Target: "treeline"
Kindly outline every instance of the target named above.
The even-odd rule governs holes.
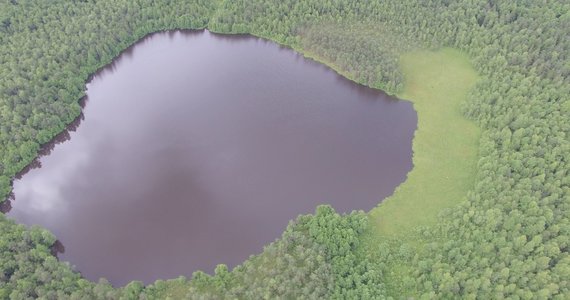
[[[0,248],[0,299],[21,299],[41,298],[46,299],[164,299],[178,287],[175,297],[214,299],[270,299],[281,298],[292,299],[307,298],[316,299],[331,298],[345,299],[360,295],[375,298],[383,296],[380,275],[366,258],[357,253],[361,235],[367,229],[368,221],[364,212],[354,212],[350,215],[340,216],[329,206],[319,206],[314,215],[301,216],[290,223],[282,237],[266,247],[261,255],[253,256],[230,273],[225,265],[218,265],[213,276],[197,271],[190,282],[183,277],[165,282],[161,280],[147,287],[136,281],[121,288],[113,288],[104,278],[96,283],[82,279],[79,273],[73,272],[68,264],[59,262],[51,253],[51,247],[56,240],[54,236],[46,230],[36,227],[29,229],[9,221],[0,222],[0,228],[3,232]]]
[[[360,251],[359,233],[365,221],[360,214],[342,217],[321,208],[315,217],[302,217],[286,231],[282,239],[232,272],[221,266],[212,277],[199,272],[187,286],[194,297],[217,298],[223,295],[248,298],[298,297],[379,298],[383,296],[410,296],[429,298],[567,298],[570,293],[570,175],[570,4],[563,0],[544,2],[523,1],[373,0],[319,0],[297,1],[290,0],[184,1],[17,1],[0,3],[0,190],[8,194],[10,178],[34,158],[39,147],[57,133],[79,113],[77,101],[82,95],[86,77],[144,34],[163,29],[207,27],[219,32],[252,33],[319,56],[356,81],[396,92],[402,85],[402,77],[397,68],[397,58],[401,53],[417,48],[429,49],[444,46],[459,48],[467,53],[482,77],[464,107],[465,114],[482,126],[477,179],[464,204],[443,213],[439,225],[429,230],[433,236],[421,251],[399,244]],[[47,249],[54,238],[38,238],[39,229],[26,230],[0,217],[3,235],[0,246],[2,254],[21,262],[15,265],[1,260],[0,295],[18,298],[34,297],[59,298],[83,292],[98,298],[115,298],[127,289],[131,298],[165,296],[175,282],[161,282],[145,288],[135,281],[124,290],[114,290],[103,282],[97,285],[81,279],[66,266],[49,258]],[[387,277],[384,261],[378,258],[401,259],[409,273],[401,270]],[[387,286],[399,286],[400,290],[386,289]]]
[[[107,297],[117,294],[114,288],[104,280],[97,284],[82,279],[79,273],[73,272],[68,264],[59,262],[51,252],[51,247],[56,241],[55,237],[45,229],[34,227],[29,229],[7,220],[1,215],[0,230],[2,234],[0,238],[0,299],[63,299],[68,298],[79,299],[92,298],[109,299],[114,297]]]
[[[227,15],[244,17],[234,22],[251,32],[293,44],[308,46],[358,81],[370,85],[372,76],[362,76],[357,74],[379,66],[378,80],[385,80],[382,67],[390,65],[391,53],[379,45],[380,54],[370,50],[374,36],[365,30],[351,30],[345,23],[370,24],[392,33],[382,37],[402,39],[401,46],[394,42],[397,54],[407,50],[414,40],[425,49],[443,46],[456,47],[468,53],[483,79],[477,84],[465,106],[466,115],[479,123],[484,130],[480,144],[480,158],[476,183],[465,204],[444,214],[438,227],[433,229],[446,239],[433,240],[424,252],[416,253],[413,263],[415,271],[400,280],[408,283],[399,294],[450,298],[456,296],[488,298],[566,298],[570,293],[570,260],[568,253],[570,226],[570,165],[570,103],[570,4],[565,1],[551,1],[547,4],[529,1],[361,1],[281,1],[273,5],[263,1],[234,1],[224,9]],[[309,34],[296,39],[281,37],[288,34],[296,35],[308,26]],[[392,78],[383,84],[400,81],[398,73],[386,72]],[[219,15],[211,22],[227,20]],[[341,27],[331,30],[331,21]],[[325,34],[319,36],[320,27]]]
[[[400,70],[399,59],[401,53],[419,48],[418,44],[413,40],[401,38],[386,27],[373,22],[356,22],[330,23],[326,22],[308,26],[300,32],[301,48],[305,52],[329,62],[333,62],[336,69],[357,82],[394,94],[403,88],[404,80]]]
[[[369,266],[373,265],[356,251],[359,247],[361,235],[368,227],[368,221],[364,212],[355,212],[341,217],[329,206],[319,206],[314,215],[301,216],[290,224],[280,239],[266,247],[261,255],[252,257],[242,265],[237,267],[230,273],[224,265],[217,266],[214,277],[198,271],[194,274],[190,286],[188,297],[204,297],[214,299],[299,299],[303,298],[316,299],[334,298],[339,299],[353,298],[358,295],[373,298],[384,297],[380,274]],[[153,289],[149,288],[147,294]]]
[[[46,143],[77,117],[80,112],[79,99],[84,96],[85,82],[91,74],[108,63],[123,50],[148,33],[162,30],[180,28],[204,28],[214,8],[212,1],[203,0],[187,1],[61,1],[36,1],[18,0],[1,2],[0,7],[0,109],[0,200],[10,192],[9,184],[12,177],[34,159],[41,145]]]
[[[143,1],[63,1],[1,0],[0,5],[0,202],[4,200],[11,190],[10,183],[13,177],[35,158],[40,147],[60,132],[80,114],[79,99],[84,96],[85,82],[91,74],[108,63],[124,49],[148,33],[163,30],[181,28],[204,28],[217,3],[206,0],[184,1]],[[37,228],[27,229],[8,220],[0,214],[0,299],[63,299],[67,298],[80,299],[98,298],[103,299],[118,299],[121,292],[104,280],[96,284],[83,279],[65,263],[60,263],[49,251],[56,238],[44,230]],[[135,289],[135,283],[127,289]]]

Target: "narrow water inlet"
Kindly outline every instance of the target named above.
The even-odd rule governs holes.
[[[108,278],[114,285],[122,285],[132,280],[152,281],[192,274],[196,270],[212,271],[219,262],[232,267],[244,261],[249,255],[261,252],[264,245],[279,237],[290,220],[301,214],[312,213],[318,204],[330,204],[339,212],[373,208],[402,182],[412,167],[412,140],[418,119],[411,103],[391,98],[382,92],[355,84],[326,67],[270,42],[250,36],[224,36],[202,31],[174,31],[154,34],[140,41],[95,76],[87,86],[87,101],[80,125],[69,134],[69,140],[55,146],[52,152],[39,160],[41,165],[14,182],[15,199],[7,216],[25,224],[42,226],[53,232],[66,249],[58,258],[69,262],[88,279]]]

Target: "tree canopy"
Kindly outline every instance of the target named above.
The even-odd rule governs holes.
[[[340,216],[326,207],[318,208],[315,215],[301,217],[291,224],[280,239],[232,271],[221,265],[212,276],[199,272],[190,280],[160,281],[145,288],[137,281],[117,290],[103,280],[98,283],[86,281],[66,263],[59,262],[49,253],[55,237],[43,229],[22,227],[0,215],[0,298],[26,299],[97,298],[148,298],[161,297],[182,286],[181,293],[196,298],[372,298],[411,296],[422,298],[479,298],[564,299],[570,295],[570,175],[570,5],[567,1],[419,0],[255,0],[55,1],[6,0],[0,2],[0,195],[8,195],[13,177],[33,160],[42,146],[60,132],[80,114],[79,100],[84,96],[84,82],[98,69],[107,64],[123,50],[146,34],[162,30],[207,28],[221,33],[249,33],[275,41],[321,58],[355,81],[395,93],[405,84],[398,63],[399,56],[414,49],[457,48],[467,53],[482,78],[470,94],[463,113],[482,128],[477,176],[474,187],[462,205],[442,212],[438,225],[428,229],[436,238],[429,238],[423,251],[416,252],[405,245],[382,247],[373,258],[361,249],[362,234],[368,226],[365,213]],[[394,258],[409,262],[413,270],[389,279],[402,281],[404,289],[394,294],[386,289],[385,262]]]

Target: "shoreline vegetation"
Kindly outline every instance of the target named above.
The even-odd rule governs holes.
[[[466,201],[467,192],[472,188],[475,180],[480,129],[473,121],[467,120],[461,111],[461,107],[467,100],[468,92],[475,86],[478,76],[466,55],[455,49],[446,48],[435,51],[418,51],[405,53],[400,60],[405,79],[404,90],[397,96],[412,102],[418,114],[418,124],[413,141],[413,160],[414,166],[403,183],[397,187],[393,195],[386,198],[367,214],[374,226],[364,236],[363,254],[377,260],[385,259],[379,254],[377,244],[390,249],[395,253],[410,251],[417,253],[428,250],[426,245],[435,239],[439,239],[437,224],[438,216],[443,210],[452,208]],[[406,293],[419,297],[418,287],[400,280],[414,276],[414,261],[407,254],[397,258],[391,258],[384,268],[388,294],[394,297]]]
[[[465,101],[468,90],[473,86],[476,76],[467,58],[457,50],[448,48],[432,51],[417,51],[404,54],[400,62],[406,81],[402,92],[394,92],[382,91],[396,97],[401,101],[411,101],[418,114],[418,127],[413,139],[414,165],[404,181],[396,189],[393,195],[379,201],[378,206],[366,213],[372,220],[378,237],[387,236],[409,242],[404,236],[419,226],[433,225],[438,212],[445,208],[458,203],[465,195],[474,171],[475,148],[479,133],[474,123],[465,119],[459,108],[461,102]],[[193,29],[176,28],[156,31],[146,34],[119,52],[109,63],[99,67],[95,72],[88,75],[86,84],[103,69],[142,40],[156,33],[182,31],[209,31],[214,34],[225,35],[247,35],[273,42],[325,66],[340,75],[357,84],[375,88],[362,83],[334,63],[300,46],[285,44],[261,35],[242,33],[227,33],[212,31],[204,27]],[[76,118],[51,140],[41,146],[36,158],[16,175],[23,176],[42,155],[58,143],[57,137],[68,130],[76,128]],[[166,296],[183,297],[188,291],[186,280],[172,279],[173,286],[166,289]],[[450,133],[445,123],[461,124]],[[436,190],[441,187],[443,177],[446,181],[447,193]],[[459,161],[452,153],[460,153],[465,156]],[[434,191],[429,191],[427,199],[425,192],[434,186]],[[86,101],[84,95],[77,103]],[[448,143],[435,143],[439,139]],[[459,152],[454,151],[459,147],[464,148]],[[441,175],[434,177],[433,171]],[[448,180],[452,178],[463,180]],[[428,128],[425,133],[424,127]]]
[[[477,74],[464,54],[454,49],[447,48],[435,51],[420,51],[403,54],[401,61],[401,67],[406,79],[403,90],[397,97],[411,101],[418,114],[418,124],[413,141],[413,159],[414,165],[407,178],[396,190],[393,195],[383,200],[377,207],[370,211],[370,217],[374,220],[379,235],[402,235],[416,227],[434,225],[441,210],[457,205],[466,199],[467,193],[473,186],[476,172],[477,152],[480,130],[474,122],[466,119],[461,111],[461,107],[467,100],[468,93],[474,86],[477,79]]]
[[[485,1],[323,1],[213,1],[97,2],[42,2],[22,0],[0,5],[0,120],[0,193],[8,194],[10,177],[32,161],[40,147],[81,113],[78,102],[89,70],[97,70],[145,34],[163,30],[205,28],[218,33],[247,33],[287,46],[327,66],[348,79],[411,100],[418,114],[418,127],[413,143],[414,167],[397,191],[368,215],[358,211],[342,217],[326,206],[318,207],[314,215],[301,216],[290,223],[282,237],[231,271],[219,264],[213,276],[197,271],[191,279],[160,280],[146,287],[136,281],[117,289],[103,279],[96,283],[81,278],[68,263],[58,262],[49,252],[56,238],[43,228],[26,228],[0,216],[2,239],[0,246],[0,298],[24,299],[33,298],[59,299],[106,298],[140,299],[196,297],[201,298],[426,298],[474,298],[565,299],[570,292],[570,204],[569,143],[570,45],[570,5],[562,0],[551,1],[548,5],[523,1],[492,3]]]

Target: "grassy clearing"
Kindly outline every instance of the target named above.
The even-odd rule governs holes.
[[[422,51],[410,53],[403,56],[400,62],[405,78],[404,91],[397,96],[403,99],[409,99],[418,113],[418,127],[413,142],[413,159],[414,167],[405,182],[396,189],[395,193],[370,212],[370,216],[376,225],[379,236],[395,236],[406,233],[418,226],[430,225],[436,222],[438,213],[443,209],[457,204],[464,199],[467,191],[472,185],[475,176],[478,144],[480,130],[474,123],[466,119],[460,111],[460,104],[466,100],[467,93],[477,80],[477,75],[466,57],[461,53],[452,49],[445,49],[435,52]]]

